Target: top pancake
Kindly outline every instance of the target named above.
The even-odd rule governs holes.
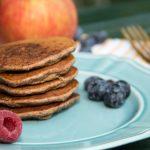
[[[0,67],[1,71],[27,71],[33,69],[42,67],[56,62],[73,51],[74,51],[75,47],[76,47],[76,43],[72,40],[68,38],[62,37],[50,37],[52,38],[38,40],[40,39],[32,40],[27,40],[14,42],[0,45]]]

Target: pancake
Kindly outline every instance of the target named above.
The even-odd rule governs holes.
[[[52,38],[44,39],[26,40],[3,44],[0,45],[0,65],[1,71],[28,71],[33,69],[38,68],[45,66],[49,64],[54,64],[52,63],[56,62],[73,51],[74,51],[76,46],[76,42],[68,38],[62,37],[50,37]]]
[[[59,112],[64,109],[66,109],[70,107],[79,99],[79,95],[74,93],[74,94],[70,95],[72,96],[70,97],[65,101],[61,102],[55,102],[50,104],[38,106],[30,107],[13,108],[6,107],[2,106],[0,106],[0,110],[6,109],[14,112],[18,114],[23,120],[32,119],[46,119],[50,118],[53,114]]]
[[[68,55],[70,56],[66,57],[57,63],[53,65],[50,66],[50,65],[39,69],[30,71],[28,72],[18,73],[8,72],[0,73],[0,83],[5,84],[12,87],[16,87],[26,85],[32,85],[46,82],[51,80],[56,79],[57,76],[60,75],[64,74],[70,69],[73,64],[75,60],[76,59],[72,56],[74,55]]]
[[[0,93],[0,105],[2,105],[12,107],[18,107],[31,106],[35,106],[44,104],[48,104],[54,102],[60,101],[64,101],[69,97],[70,97],[72,93],[74,93],[78,86],[78,82],[75,80],[73,80],[73,81],[69,83],[64,87],[57,89],[49,91],[43,94],[29,96],[21,97],[14,97],[4,94]]]
[[[74,67],[72,67],[67,74],[63,75],[64,76],[59,76],[57,79],[50,81],[40,84],[27,86],[17,87],[16,88],[7,86],[2,84],[0,84],[0,91],[6,93],[11,94],[9,95],[20,96],[32,95],[37,94],[44,93],[50,90],[62,87],[64,86],[72,80],[74,79],[77,74],[77,69]]]

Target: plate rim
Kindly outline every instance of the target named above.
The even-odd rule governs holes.
[[[121,62],[125,61],[127,63],[131,65],[137,69],[149,75],[150,75],[150,66],[146,66],[141,64],[142,63],[136,62],[137,61],[130,59],[132,58],[123,57],[119,57],[115,55],[111,54],[107,55],[95,55],[91,53],[81,52],[75,52],[74,55],[78,57],[87,58],[93,58],[93,57],[98,59],[102,58],[103,59],[111,59],[115,61],[120,61],[118,62],[122,61]]]

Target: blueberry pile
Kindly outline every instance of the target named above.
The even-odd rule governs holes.
[[[81,27],[78,27],[76,34],[74,38],[76,40],[80,42],[81,46],[81,52],[91,52],[91,47],[96,44],[101,43],[102,43],[107,39],[108,35],[106,31],[102,31],[96,32],[92,34],[88,35],[90,34],[85,33]]]
[[[97,101],[103,101],[106,106],[109,107],[114,108],[118,108],[122,106],[123,105],[130,94],[131,92],[130,86],[126,81],[120,80],[116,82],[111,80],[105,80],[101,78],[96,76],[92,76],[85,80],[84,87],[85,89],[88,93],[88,97],[90,100]]]

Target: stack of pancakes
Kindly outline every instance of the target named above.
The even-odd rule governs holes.
[[[59,37],[52,37],[52,38],[41,40],[32,40],[20,41],[7,44],[0,45],[0,71],[1,69],[0,78],[0,109],[7,109],[12,111],[16,113],[23,119],[46,119],[56,112],[69,107],[75,103],[79,99],[79,95],[75,93],[78,86],[78,83],[75,77],[77,74],[77,68],[73,67],[73,64],[75,60],[74,56],[70,53],[75,50],[76,44],[73,40],[67,38]]]

